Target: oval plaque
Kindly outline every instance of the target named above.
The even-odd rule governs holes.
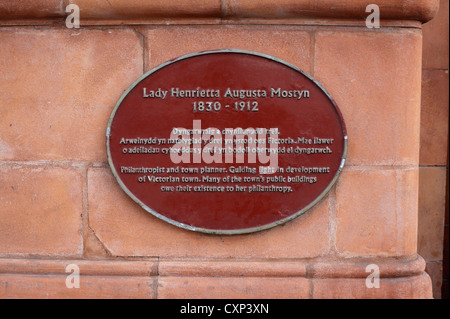
[[[269,56],[252,52],[233,50],[220,50],[190,54],[168,62],[150,71],[136,81],[123,95],[113,110],[107,129],[107,150],[110,167],[119,184],[128,195],[150,213],[172,224],[186,229],[208,233],[225,234],[247,233],[269,228],[290,220],[306,211],[324,197],[336,180],[345,162],[347,139],[345,125],[339,109],[324,89],[311,78],[294,66]]]

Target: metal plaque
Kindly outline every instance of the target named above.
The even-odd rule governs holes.
[[[107,129],[107,151],[110,167],[121,188],[148,212],[172,224],[190,230],[218,234],[242,234],[270,228],[295,218],[316,204],[332,187],[344,165],[347,147],[347,136],[344,122],[338,107],[326,91],[313,79],[293,65],[263,54],[236,50],[219,50],[190,54],[168,62],[150,71],[136,81],[122,96],[113,110]]]

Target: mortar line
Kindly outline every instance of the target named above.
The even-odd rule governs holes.
[[[310,32],[310,73],[312,77],[315,77],[315,54],[316,36],[316,31],[314,30]]]
[[[156,271],[154,276],[152,280],[153,289],[154,299],[158,299],[159,287],[159,278],[160,276],[159,271],[160,263],[160,259],[158,256],[157,259],[155,263],[155,269]]]
[[[88,214],[88,179],[88,165],[86,165],[83,170],[82,179],[83,177],[82,197],[81,228],[81,233],[83,241],[82,242],[82,256],[85,257],[86,253],[86,251],[85,253],[87,237],[89,236],[88,231],[89,233],[88,227],[89,223]]]
[[[336,232],[337,228],[336,217],[336,191],[337,185],[330,190],[329,200],[330,206],[330,214],[329,212],[330,217],[329,234],[330,232],[329,247],[328,254],[332,256],[338,256],[339,254],[337,250],[336,243]]]
[[[240,20],[233,24],[234,20],[212,19],[215,21],[208,23],[197,23],[193,24],[185,23],[176,23],[176,20],[163,20],[158,22],[152,21],[137,23],[123,23],[123,20],[118,20],[117,22],[109,24],[97,24],[93,23],[89,24],[81,24],[79,29],[128,29],[141,26],[146,27],[159,27],[163,28],[170,27],[202,27],[209,26],[213,27],[232,26],[243,27],[241,26],[260,27],[297,27],[320,28],[347,28],[365,30],[369,32],[382,32],[388,29],[407,29],[422,30],[422,26],[406,25],[386,25],[376,29],[369,29],[363,24],[332,24],[296,23],[264,23],[265,20],[244,23]],[[45,24],[0,24],[0,28],[13,28],[28,27],[36,29],[67,29],[64,24],[64,20],[57,24],[53,23],[59,21],[49,20],[49,23]]]
[[[133,31],[138,35],[140,43],[142,47],[142,58],[143,74],[145,74],[148,70],[149,65],[148,58],[149,57],[148,50],[148,41],[147,37],[142,31],[143,28],[146,34],[147,30],[146,26],[142,25],[138,25],[133,27],[132,26]]]

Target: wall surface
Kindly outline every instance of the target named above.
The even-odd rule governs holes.
[[[442,297],[448,298],[448,159],[449,92],[448,88],[449,82],[448,66],[449,54],[449,0],[441,0],[439,12],[435,18],[423,26],[423,43],[421,133],[420,166],[419,219],[418,253],[427,261],[427,271],[433,280],[433,298],[440,298],[442,289]],[[446,236],[446,242],[442,239]]]
[[[422,23],[431,19],[437,11],[439,1],[379,1],[382,14],[381,29],[368,29],[365,24],[367,1],[263,1],[257,8],[249,1],[213,1],[205,0],[156,2],[134,1],[26,1],[18,3],[0,0],[0,298],[432,298],[431,281],[427,272],[442,261],[442,254],[431,255],[417,233],[434,236],[419,225],[419,198],[434,188],[440,193],[445,185],[443,178],[445,158],[430,145],[430,163],[422,156],[421,105],[426,105],[428,91],[436,88],[427,81],[448,80],[448,74],[432,64],[422,73]],[[345,118],[349,139],[347,161],[340,178],[328,194],[311,210],[290,222],[272,229],[248,235],[217,236],[197,233],[175,227],[145,212],[121,190],[111,173],[106,156],[106,128],[112,109],[124,91],[138,78],[153,67],[187,53],[220,48],[232,48],[261,52],[289,62],[317,79],[334,98]],[[81,28],[72,30],[65,26],[65,4],[76,2],[81,8]],[[80,288],[66,288],[67,265],[76,264],[80,270]],[[380,288],[368,288],[366,266],[375,263],[380,269]],[[418,254],[418,244],[427,262]]]

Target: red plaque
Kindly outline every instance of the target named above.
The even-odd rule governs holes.
[[[119,184],[128,195],[150,213],[172,224],[186,229],[208,233],[225,234],[247,233],[269,228],[293,219],[315,205],[332,187],[344,165],[347,145],[346,129],[339,109],[322,87],[295,66],[266,55],[236,50],[222,50],[194,53],[168,62],[150,71],[135,82],[122,96],[111,115],[107,130],[107,148],[109,164]]]

